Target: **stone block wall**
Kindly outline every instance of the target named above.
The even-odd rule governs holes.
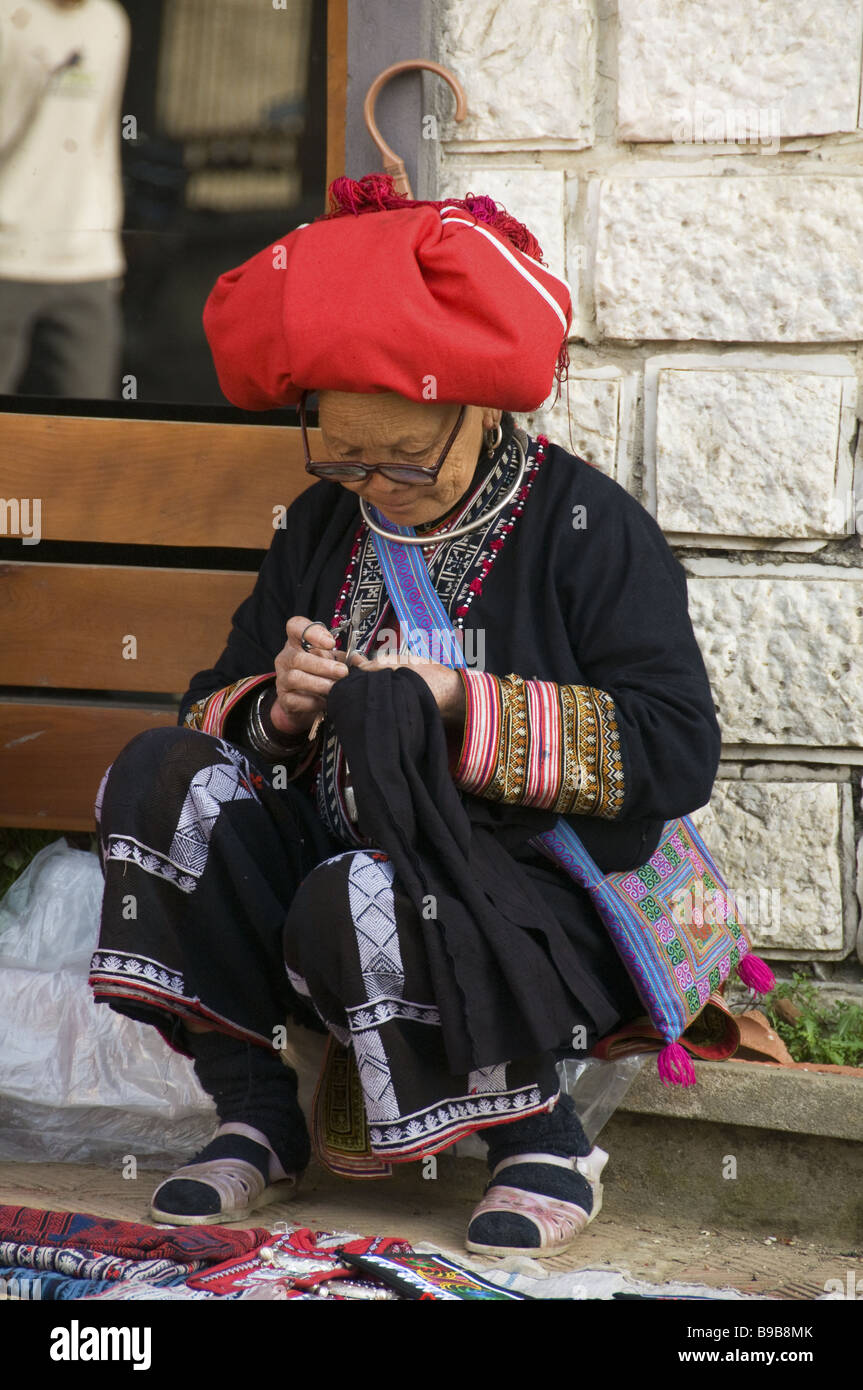
[[[863,815],[863,445],[859,444],[863,375],[863,0],[578,0],[436,0],[437,55],[465,84],[470,115],[456,126],[448,93],[436,96],[438,197],[487,192],[535,231],[551,269],[568,278],[574,299],[569,388],[522,420],[617,479],[654,514],[687,570],[692,617],[710,674],[724,741],[723,760],[711,804],[696,815],[745,908],[758,949],[785,974],[804,961],[828,993],[863,998]]]

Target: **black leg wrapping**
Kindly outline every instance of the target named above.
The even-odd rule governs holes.
[[[189,1034],[195,1069],[203,1087],[214,1099],[221,1123],[241,1122],[260,1130],[267,1138],[286,1172],[299,1173],[308,1165],[311,1150],[306,1121],[297,1099],[297,1073],[283,1064],[277,1051],[263,1048],[215,1032]],[[242,1142],[240,1136],[224,1136],[223,1141]],[[214,1158],[225,1155],[209,1152],[209,1145],[205,1158]],[[234,1157],[245,1157],[238,1149]]]
[[[551,1114],[533,1116],[487,1131],[489,1171],[504,1159],[528,1153],[548,1154],[566,1158],[587,1156],[591,1149],[571,1098],[564,1094]],[[556,1165],[530,1162],[509,1165],[490,1181],[487,1191],[504,1186],[578,1205],[589,1214],[593,1210],[593,1196],[589,1181],[579,1172]],[[516,1212],[482,1213],[470,1223],[468,1239],[477,1244],[510,1248],[536,1249],[540,1244],[539,1234],[532,1221]]]

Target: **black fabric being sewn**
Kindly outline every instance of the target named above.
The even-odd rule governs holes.
[[[408,666],[371,672],[355,669],[332,689],[327,707],[350,767],[362,834],[391,857],[396,876],[420,916],[449,1063],[455,1073],[555,1048],[570,1034],[573,1016],[584,1008],[601,1018],[607,999],[585,969],[569,936],[498,834],[503,826],[510,849],[553,825],[555,814],[521,807],[497,807],[492,829],[487,805],[458,793],[450,775],[444,728],[433,695],[423,679]],[[435,905],[434,917],[423,911],[431,900]]]

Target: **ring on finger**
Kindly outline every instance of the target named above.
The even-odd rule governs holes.
[[[300,646],[304,651],[309,652],[313,650],[312,644],[307,641],[305,634],[312,626],[326,626],[319,621],[315,621],[306,625],[300,638]]]

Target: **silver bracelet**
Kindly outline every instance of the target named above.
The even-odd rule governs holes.
[[[255,749],[267,757],[278,760],[303,754],[308,745],[307,740],[289,745],[278,743],[270,737],[264,727],[261,714],[262,703],[269,693],[268,687],[264,687],[251,706],[247,721],[247,736]]]

